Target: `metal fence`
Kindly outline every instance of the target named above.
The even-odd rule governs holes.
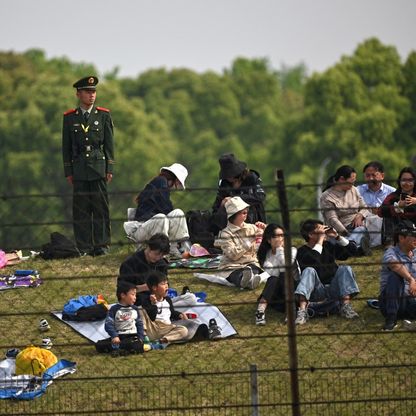
[[[43,396],[29,401],[0,399],[0,415],[141,414],[164,415],[381,415],[414,415],[416,381],[415,377],[414,332],[401,328],[391,332],[381,332],[383,320],[379,311],[367,307],[367,299],[377,297],[382,249],[377,249],[371,258],[350,259],[349,263],[355,270],[362,293],[354,300],[361,317],[348,323],[337,315],[311,320],[299,329],[285,323],[285,315],[274,311],[267,312],[267,326],[259,327],[254,326],[254,314],[261,289],[251,292],[211,284],[197,280],[190,270],[175,269],[170,272],[172,284],[179,288],[187,283],[195,290],[207,291],[209,302],[219,307],[237,331],[237,335],[215,342],[206,341],[170,346],[166,350],[115,358],[96,353],[91,343],[63,323],[50,317],[50,312],[61,307],[66,300],[79,294],[100,292],[113,301],[116,275],[121,261],[136,248],[126,240],[121,226],[126,217],[126,208],[132,205],[133,192],[110,193],[114,250],[110,256],[57,261],[29,260],[14,268],[38,268],[45,283],[37,288],[0,291],[0,351],[39,342],[40,336],[37,326],[39,319],[46,317],[52,325],[49,334],[54,342],[53,350],[57,355],[77,362],[77,373],[56,379]],[[5,250],[19,249],[36,251],[49,240],[49,232],[58,231],[71,236],[70,195],[55,195],[17,196],[3,195],[0,207],[2,219],[0,244]],[[281,181],[281,192],[286,193],[287,201],[282,204],[282,195],[278,198],[275,185],[265,186],[268,193],[266,206],[268,218],[290,227],[295,246],[300,243],[297,225],[299,219],[318,216],[315,194],[318,184],[287,186]],[[184,211],[191,209],[207,209],[215,197],[215,189],[191,190],[172,195]],[[2,270],[5,275],[14,269],[9,267]],[[286,207],[287,218],[281,216]]]

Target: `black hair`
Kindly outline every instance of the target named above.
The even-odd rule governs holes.
[[[336,170],[335,174],[331,175],[327,180],[323,189],[323,191],[325,191],[335,185],[341,177],[344,177],[345,179],[350,177],[352,173],[356,173],[355,169],[352,167],[348,165],[342,165]]]
[[[150,288],[154,287],[163,282],[168,281],[168,276],[163,273],[159,271],[155,270],[149,273],[147,279],[147,284],[149,288]]]
[[[121,294],[126,294],[132,289],[136,289],[136,285],[128,281],[123,280],[119,280],[117,284],[116,295],[119,302],[121,299]]]
[[[158,251],[162,254],[168,254],[170,250],[170,244],[168,236],[162,233],[155,233],[146,243],[149,249],[153,251]]]
[[[284,228],[281,226],[275,223],[271,223],[269,224],[268,224],[264,231],[262,240],[259,246],[257,253],[257,257],[260,265],[263,266],[266,258],[267,252],[271,249],[271,245],[269,241],[273,236],[276,229],[282,229],[284,233]]]
[[[371,167],[375,169],[375,170],[379,172],[384,173],[384,167],[382,163],[378,161],[370,161],[365,165],[363,169],[363,173],[364,173],[366,169]]]
[[[160,176],[164,177],[167,181],[169,187],[169,181],[173,182],[172,183],[176,181],[177,179],[176,175],[174,175],[171,171],[164,169],[162,169],[159,174],[158,176]],[[140,200],[140,197],[143,191],[142,191],[134,198],[134,202],[138,204]]]
[[[323,225],[323,222],[319,220],[313,219],[308,219],[301,223],[300,228],[300,232],[305,241],[308,242],[309,240],[309,234],[313,232],[316,228],[317,225]]]
[[[397,190],[399,193],[403,190],[401,188],[401,184],[400,180],[403,173],[410,173],[415,181],[416,181],[416,173],[412,167],[405,167],[403,168],[402,168],[397,179],[397,183],[398,187]],[[414,182],[413,193],[415,190],[415,184],[416,182]]]
[[[350,177],[352,173],[356,173],[355,169],[352,167],[348,165],[341,165],[336,171],[334,175],[334,180],[337,181],[342,177],[346,178],[345,179]]]

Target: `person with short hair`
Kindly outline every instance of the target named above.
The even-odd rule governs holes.
[[[383,256],[382,267],[380,277],[380,289],[379,304],[380,310],[385,319],[383,330],[390,331],[397,327],[397,319],[416,319],[416,225],[411,221],[407,220],[403,220],[397,225],[394,236],[394,246],[388,247]]]
[[[161,167],[159,175],[153,178],[136,197],[137,207],[134,220],[124,223],[124,227],[126,232],[129,237],[140,244],[146,241],[153,235],[157,233],[161,233],[167,235],[171,243],[171,254],[176,257],[181,257],[182,253],[190,248],[189,235],[188,229],[184,212],[180,209],[174,209],[173,205],[170,198],[170,192],[173,190],[185,189],[185,181],[188,175],[188,170],[182,164],[176,163],[171,164],[173,165]]]
[[[167,275],[168,271],[168,263],[165,257],[170,252],[170,244],[169,239],[165,234],[157,233],[152,236],[145,244],[145,248],[137,250],[134,254],[130,256],[121,264],[119,272],[118,281],[126,281],[132,283],[136,286],[138,292],[148,291],[147,280],[150,272],[155,270]]]
[[[73,225],[75,241],[80,252],[95,256],[106,254],[110,241],[110,229],[109,204],[107,190],[107,184],[111,182],[113,177],[114,153],[113,124],[110,112],[107,108],[95,106],[96,94],[96,87],[99,81],[96,76],[89,76],[79,80],[73,84],[79,103],[78,107],[65,112],[63,117],[62,146],[64,173],[68,182],[73,188]]]
[[[227,199],[224,205],[228,219],[228,224],[219,234],[214,243],[215,246],[221,248],[223,254],[220,261],[219,267],[220,271],[218,274],[223,276],[231,283],[238,287],[249,289],[254,289],[259,286],[261,279],[260,275],[263,271],[260,267],[257,258],[257,239],[261,238],[266,225],[260,221],[255,224],[249,224],[245,222],[248,214],[249,205],[239,197],[235,196]]]
[[[220,169],[219,175],[220,179],[217,193],[215,201],[212,207],[211,230],[216,236],[227,224],[227,216],[224,205],[228,198],[238,196],[249,205],[246,223],[254,224],[258,222],[266,223],[266,215],[264,205],[266,194],[262,186],[260,175],[257,171],[248,168],[246,163],[237,159],[233,153],[226,153],[221,155],[219,159]]]
[[[139,294],[138,303],[142,306],[141,313],[146,333],[151,341],[158,341],[162,344],[166,344],[174,342],[180,342],[184,340],[188,334],[188,329],[184,326],[175,324],[171,321],[180,320],[184,320],[188,319],[185,313],[180,313],[174,309],[171,298],[168,295],[168,288],[169,286],[167,276],[158,271],[151,271],[148,276],[147,281],[147,285],[149,288],[149,292],[143,292]]]
[[[118,303],[112,306],[108,312],[104,327],[110,338],[97,342],[96,346],[97,352],[112,352],[118,356],[121,350],[129,352],[143,352],[143,344],[144,334],[143,323],[139,312],[139,308],[135,305],[136,299],[136,288],[134,284],[126,281],[119,281],[116,292]]]
[[[366,182],[358,186],[357,188],[371,214],[366,217],[366,227],[370,234],[370,246],[375,247],[381,245],[382,241],[382,235],[383,220],[378,215],[378,209],[388,195],[396,190],[394,187],[384,183],[384,167],[380,161],[371,161],[366,164],[363,169],[364,178]]]
[[[370,237],[365,222],[366,217],[372,214],[366,209],[366,205],[363,199],[354,185],[356,178],[356,173],[354,168],[348,165],[344,165],[339,167],[334,175],[329,179],[327,188],[322,194],[320,198],[320,205],[325,223],[329,226],[335,229],[337,233],[356,243],[359,249],[357,254],[366,255],[371,255],[370,244]]]
[[[310,302],[335,301],[340,303],[339,314],[347,319],[352,319],[358,317],[350,302],[351,298],[360,293],[352,267],[345,265],[338,266],[335,260],[345,260],[352,256],[356,255],[357,248],[355,243],[346,239],[334,229],[324,225],[321,220],[309,219],[301,224],[300,232],[307,243],[297,250],[297,259],[301,272],[300,279],[295,291],[298,298],[299,306],[295,323],[299,325],[305,324],[309,318],[307,307]]]

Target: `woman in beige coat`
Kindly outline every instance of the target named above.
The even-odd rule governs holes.
[[[232,197],[227,200],[224,205],[226,210],[228,221],[227,226],[220,232],[214,245],[222,249],[223,255],[219,266],[224,272],[228,281],[238,287],[250,289],[255,289],[259,284],[261,279],[259,275],[262,271],[257,259],[257,248],[259,239],[261,240],[265,226],[261,221],[254,224],[249,224],[245,222],[248,212],[249,205],[243,201],[240,197]]]

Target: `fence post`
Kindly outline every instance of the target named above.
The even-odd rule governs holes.
[[[291,243],[290,220],[288,205],[285,186],[283,170],[276,170],[277,190],[281,210],[282,222],[285,232],[284,252],[285,256],[285,298],[288,332],[289,363],[291,387],[292,416],[301,416],[299,397],[298,370],[297,347],[296,333],[295,316],[296,307],[294,291],[292,262],[291,255]]]
[[[257,373],[257,367],[255,364],[251,364],[250,367],[250,386],[251,396],[252,412],[252,416],[259,416],[259,411],[258,404],[259,406],[258,394]]]

